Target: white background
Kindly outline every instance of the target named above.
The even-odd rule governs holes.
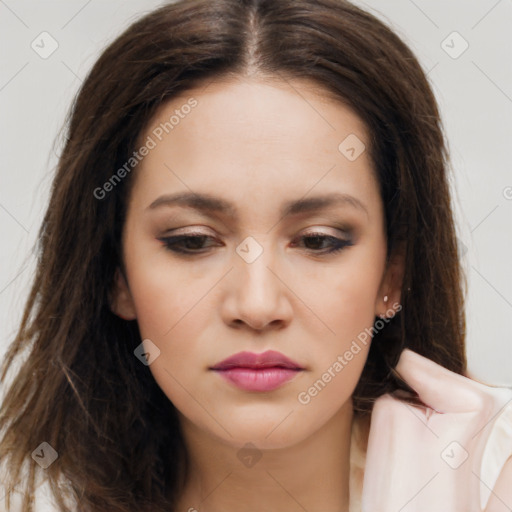
[[[512,142],[512,2],[508,0],[373,0],[357,3],[384,19],[412,47],[428,74],[440,105],[452,155],[454,178],[453,196],[460,241],[467,249],[463,259],[469,283],[467,313],[469,370],[474,377],[490,383],[512,385],[512,337],[508,321],[512,316],[512,176],[509,150]],[[0,139],[1,143],[0,160],[0,360],[3,355],[19,321],[35,266],[35,257],[32,250],[47,201],[58,148],[53,147],[68,108],[82,80],[106,44],[138,17],[162,3],[150,0],[76,0],[46,1],[0,0]],[[45,60],[30,47],[45,30],[58,42],[58,49]],[[444,40],[458,54],[465,42],[457,36],[447,37],[456,30],[470,46],[457,58],[448,55],[441,45]]]

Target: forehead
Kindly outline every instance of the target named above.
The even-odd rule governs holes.
[[[312,190],[316,193],[331,192],[351,193],[370,202],[377,189],[368,152],[362,148],[368,147],[368,132],[362,120],[347,106],[340,101],[336,101],[315,84],[306,80],[264,81],[260,79],[231,79],[212,83],[186,91],[161,106],[139,139],[141,145],[150,138],[155,144],[137,168],[136,189],[154,202],[154,193],[171,193],[179,191],[210,192],[230,198],[235,202],[237,197],[278,201],[285,197],[302,197]],[[351,160],[344,152],[347,139],[360,155]]]
[[[176,141],[185,142],[179,134],[186,136],[189,142],[195,142],[189,138],[192,130],[202,137],[201,142],[207,143],[213,140],[217,143],[222,139],[231,150],[235,150],[234,143],[250,145],[252,142],[261,141],[281,146],[285,150],[292,146],[295,153],[300,149],[295,146],[298,141],[310,142],[302,149],[306,150],[314,148],[319,139],[333,139],[325,142],[336,142],[341,136],[356,133],[363,139],[367,138],[366,127],[362,121],[349,106],[340,99],[335,100],[332,94],[309,80],[281,80],[232,78],[211,82],[202,87],[191,89],[162,105],[145,132],[150,133],[152,129],[174,117],[170,131]],[[192,97],[198,104],[192,109],[187,108]],[[190,129],[184,133],[183,125]]]

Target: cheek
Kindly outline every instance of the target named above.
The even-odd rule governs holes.
[[[319,343],[323,339],[328,347],[340,349],[348,342],[373,325],[375,318],[375,303],[383,275],[385,260],[385,247],[375,243],[371,245],[357,247],[343,255],[335,265],[316,268],[314,274],[308,273],[306,269],[300,274],[304,277],[294,282],[294,289],[313,314],[304,314],[303,319],[308,318],[308,323],[301,326],[307,331],[316,331],[323,336],[315,336]]]
[[[153,259],[134,249],[127,260],[128,279],[137,315],[137,322],[142,340],[149,339],[160,351],[158,356],[148,367],[159,386],[178,409],[190,410],[190,393],[195,396],[195,389],[199,374],[212,362],[207,360],[200,345],[205,324],[211,316],[206,305],[206,297],[200,300],[210,286],[201,281],[192,287],[190,275],[186,273],[176,264],[171,264],[166,254]]]
[[[371,333],[375,318],[374,313],[375,291],[378,280],[368,272],[365,274],[352,273],[345,276],[338,275],[336,283],[332,283],[319,302],[322,318],[330,331],[323,327],[321,332],[329,334],[315,337],[315,332],[310,329],[309,337],[315,340],[314,355],[314,367],[301,384],[296,396],[298,412],[314,419],[314,423],[319,425],[328,420],[351,396],[359,380],[366,362],[372,338]]]
[[[189,315],[201,298],[199,286],[191,286],[195,281],[192,275],[186,272],[182,263],[176,263],[167,252],[154,242],[150,244],[144,243],[140,244],[132,243],[126,245],[132,249],[126,251],[126,262],[128,278],[131,293],[137,314],[137,320],[142,337],[164,340],[175,330],[181,319]],[[198,314],[196,309],[193,314]]]
[[[350,396],[360,377],[366,361],[372,338],[372,330],[375,320],[375,300],[379,289],[385,262],[385,245],[376,245],[351,253],[336,270],[324,269],[324,275],[317,275],[317,282],[322,283],[322,290],[318,286],[315,294],[309,292],[308,305],[317,315],[314,320],[303,324],[303,328],[315,342],[315,367],[302,389],[306,392],[305,401],[331,409],[330,404],[339,404]],[[305,287],[302,293],[308,293]]]
[[[375,297],[379,282],[371,276],[369,272],[359,274],[353,272],[340,275],[331,281],[330,285],[322,297],[322,308],[331,325],[331,329],[337,334],[333,335],[337,337],[341,335],[343,339],[354,336],[362,329],[373,323],[375,310]]]
[[[201,349],[199,345],[205,325],[211,318],[211,312],[206,306],[208,301],[200,299],[204,293],[204,287],[196,287],[192,288],[181,283],[177,273],[160,273],[157,268],[145,273],[142,280],[134,279],[132,288],[137,314],[137,321],[142,339],[150,339],[160,350],[160,357],[151,365],[151,369],[163,365],[171,373],[183,373],[184,366],[193,364],[196,370],[200,369],[208,364],[200,358]]]
[[[175,272],[169,272],[164,276],[154,267],[140,280],[134,279],[132,292],[136,305],[138,326],[142,339],[149,339],[159,348],[160,354],[148,367],[157,383],[164,393],[179,411],[184,414],[196,424],[204,424],[204,410],[214,410],[214,404],[209,403],[208,396],[201,387],[211,361],[207,360],[204,348],[204,327],[211,317],[200,297],[205,294],[181,284],[179,275]],[[200,397],[201,406],[190,397]]]

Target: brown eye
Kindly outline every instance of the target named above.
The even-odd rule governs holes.
[[[306,235],[301,236],[299,240],[304,240],[307,250],[324,254],[330,254],[338,252],[353,244],[352,240],[346,240],[322,233],[309,233]]]
[[[204,244],[207,239],[212,239],[214,238],[203,234],[189,234],[185,235],[181,235],[158,238],[164,245],[167,250],[182,254],[191,254],[203,252],[205,248]]]

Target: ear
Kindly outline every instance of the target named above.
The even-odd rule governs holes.
[[[136,318],[136,311],[132,296],[125,278],[123,274],[119,268],[117,268],[115,273],[113,285],[110,296],[110,308],[113,313],[125,320],[132,320]]]
[[[389,310],[394,309],[400,304],[401,298],[401,290],[403,281],[405,266],[405,245],[401,244],[393,253],[390,257],[377,295],[375,307],[375,315],[384,318],[390,316]],[[383,299],[387,297],[386,301]]]

